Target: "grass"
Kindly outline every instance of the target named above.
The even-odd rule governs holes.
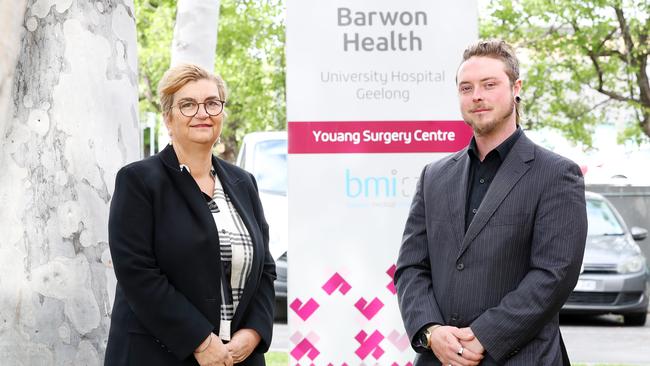
[[[268,366],[287,366],[288,364],[288,353],[284,352],[269,352],[265,354],[266,364]]]

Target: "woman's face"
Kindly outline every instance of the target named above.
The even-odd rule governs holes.
[[[165,123],[172,139],[173,143],[188,147],[194,144],[198,144],[212,147],[221,133],[223,118],[223,110],[218,116],[210,116],[206,111],[206,103],[212,102],[211,106],[213,107],[216,100],[222,100],[215,82],[207,79],[202,79],[189,82],[176,92],[173,99],[173,107],[165,119]],[[199,103],[197,113],[192,117],[188,117],[181,113],[181,106],[187,106],[190,102]]]

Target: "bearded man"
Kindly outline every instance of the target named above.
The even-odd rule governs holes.
[[[463,119],[473,130],[473,138],[465,149],[426,166],[421,174],[406,223],[394,278],[402,316],[413,347],[418,352],[414,365],[460,365],[465,366],[486,365],[570,365],[559,329],[558,313],[577,282],[583,256],[587,230],[584,182],[580,168],[572,161],[536,145],[526,137],[519,125],[522,82],[519,78],[519,64],[513,49],[502,40],[478,41],[466,49],[456,77],[458,97]]]

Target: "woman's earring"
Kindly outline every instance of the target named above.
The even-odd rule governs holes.
[[[521,101],[521,98],[518,94],[516,97],[515,95],[515,101],[518,105]]]
[[[219,136],[216,143],[219,144],[221,143],[221,139],[220,136]]]

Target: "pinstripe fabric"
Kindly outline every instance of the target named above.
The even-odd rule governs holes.
[[[412,340],[418,330],[429,322],[462,327],[470,326],[492,360],[481,365],[562,365],[557,313],[576,283],[583,255],[587,228],[583,178],[579,168],[571,161],[533,144],[526,136],[522,135],[504,161],[466,233],[464,227],[469,158],[465,149],[449,157],[427,165],[421,175],[406,224],[397,264],[395,280],[400,308],[407,332]],[[430,351],[416,349],[420,354],[414,365],[439,364]]]

